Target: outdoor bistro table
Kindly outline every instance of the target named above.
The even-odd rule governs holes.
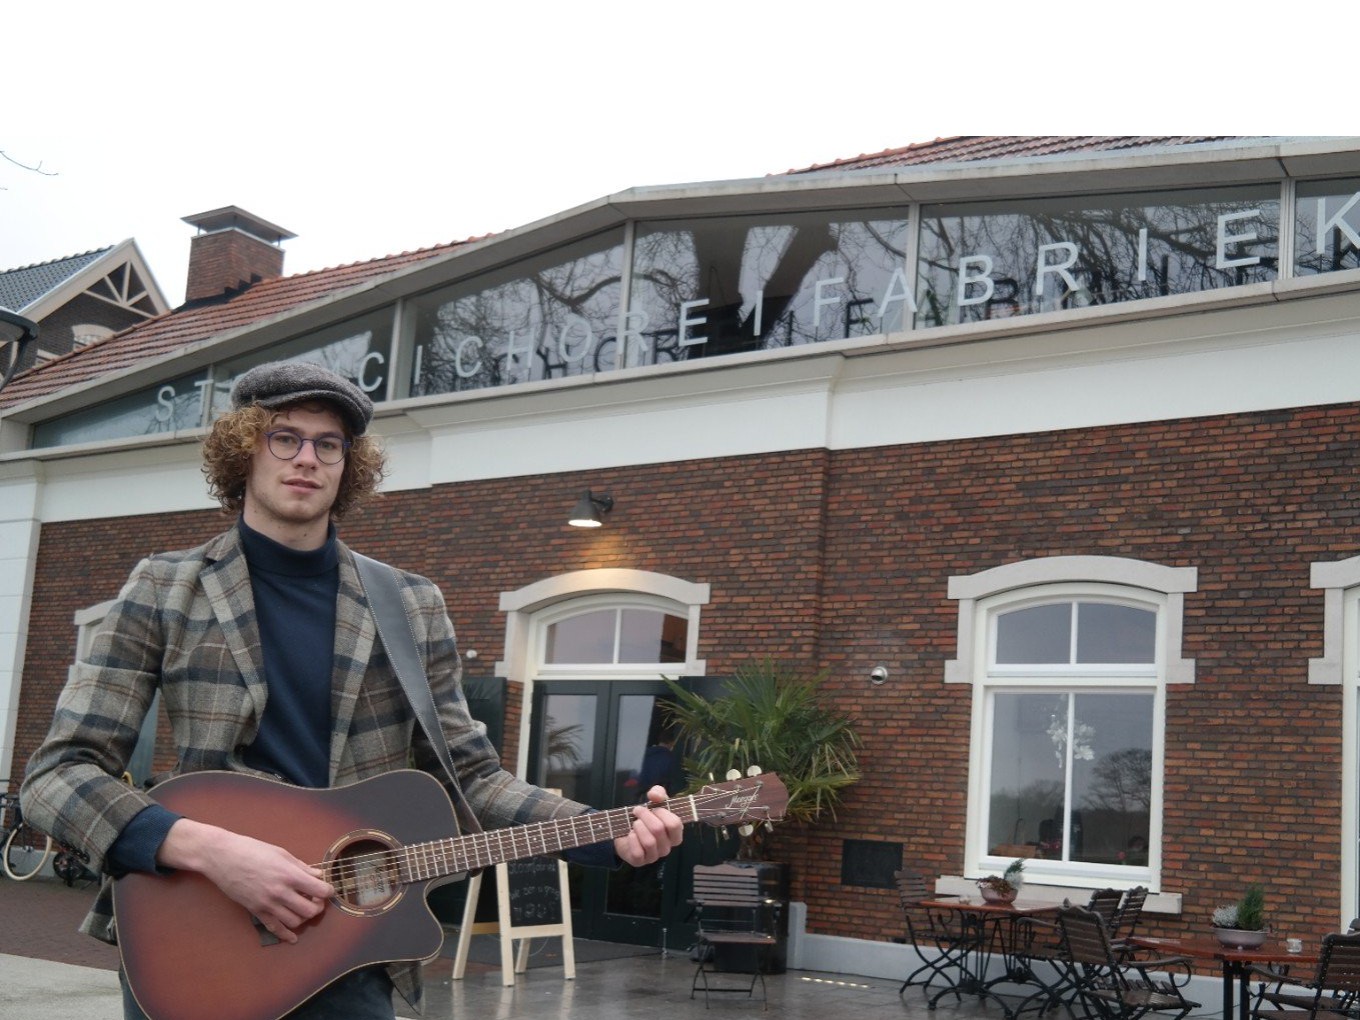
[[[923,900],[918,906],[931,911],[952,911],[958,913],[966,943],[958,958],[957,977],[953,984],[936,993],[929,1001],[928,1007],[933,1010],[944,994],[968,994],[995,1000],[1002,1008],[1008,1020],[1013,1020],[1017,1012],[992,989],[994,985],[1004,982],[1037,981],[1025,960],[1015,950],[1015,923],[1022,918],[1058,913],[1059,907],[1053,904],[995,903],[965,898]],[[1001,976],[987,980],[988,963],[996,952],[1002,955],[1006,970]]]
[[[1235,998],[1240,1020],[1250,1020],[1250,969],[1255,964],[1302,964],[1311,970],[1317,964],[1317,950],[1289,953],[1279,939],[1269,938],[1258,948],[1242,948],[1225,946],[1210,937],[1148,937],[1134,936],[1127,939],[1129,946],[1153,950],[1165,954],[1186,956],[1199,960],[1217,960],[1221,964],[1223,987],[1223,1020],[1233,1020]]]

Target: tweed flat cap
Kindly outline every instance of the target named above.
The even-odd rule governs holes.
[[[254,403],[269,409],[310,400],[321,400],[333,403],[354,436],[363,435],[374,413],[372,401],[352,382],[328,370],[315,365],[299,362],[273,362],[254,367],[237,379],[231,391],[231,400],[234,410]]]

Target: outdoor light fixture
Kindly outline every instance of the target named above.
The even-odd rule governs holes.
[[[614,504],[613,498],[607,494],[595,495],[587,489],[581,496],[571,514],[568,522],[572,527],[595,528],[602,526],[602,516],[610,511]]]
[[[6,309],[0,307],[0,390],[6,385],[17,369],[27,345],[36,339],[39,330],[37,324]]]

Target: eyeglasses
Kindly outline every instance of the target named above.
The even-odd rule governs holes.
[[[332,465],[340,463],[344,459],[351,442],[335,436],[324,436],[314,439],[306,438],[288,430],[276,430],[264,433],[269,451],[278,459],[291,460],[296,458],[306,443],[311,443],[317,460],[323,464]]]

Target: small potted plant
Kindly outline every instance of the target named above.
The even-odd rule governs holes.
[[[1264,917],[1264,892],[1261,884],[1250,884],[1238,903],[1221,906],[1214,910],[1211,921],[1215,936],[1223,946],[1240,948],[1251,948],[1259,946],[1265,941],[1267,934]]]
[[[1015,900],[1023,881],[1023,873],[1025,862],[1023,858],[1017,858],[1010,863],[1001,876],[993,875],[984,877],[977,882],[984,902],[1010,903]]]

